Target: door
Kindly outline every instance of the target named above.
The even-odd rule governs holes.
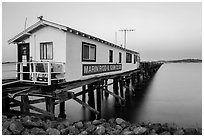
[[[18,44],[18,62],[22,62],[23,64],[23,72],[29,72],[29,64],[26,62],[29,62],[30,53],[29,52],[29,43],[24,43],[22,44]],[[29,80],[29,73],[25,73],[27,74],[23,74],[23,80]],[[20,66],[18,63],[18,72],[20,72]],[[18,79],[20,79],[20,74],[18,74]]]

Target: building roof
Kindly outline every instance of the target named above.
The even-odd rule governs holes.
[[[30,36],[31,34],[44,27],[49,26],[59,29],[63,31],[70,32],[68,33],[73,33],[73,34],[88,38],[89,39],[91,39],[104,44],[108,45],[112,47],[118,48],[125,51],[136,54],[140,54],[137,52],[132,50],[126,49],[122,47],[107,41],[96,37],[80,31],[74,29],[66,26],[49,21],[41,18],[39,21],[34,24],[18,34],[12,38],[8,40],[9,45],[10,44],[13,43],[17,43],[21,42]]]

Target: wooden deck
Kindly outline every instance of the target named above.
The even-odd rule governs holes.
[[[79,103],[84,107],[88,109],[95,114],[100,115],[101,109],[101,99],[103,96],[107,98],[110,94],[116,98],[117,103],[121,105],[125,103],[124,90],[125,88],[125,92],[129,92],[131,90],[136,94],[136,86],[147,78],[152,76],[159,68],[163,64],[159,63],[142,63],[140,69],[136,69],[131,71],[115,74],[96,77],[88,79],[69,82],[65,82],[52,85],[39,85],[29,83],[21,82],[14,82],[14,80],[8,80],[7,83],[10,82],[11,84],[2,85],[3,93],[2,91],[3,99],[3,114],[10,113],[13,107],[20,106],[20,114],[30,114],[30,110],[33,110],[41,114],[46,117],[56,118],[55,114],[54,109],[56,105],[59,105],[60,111],[59,117],[66,117],[65,112],[65,101],[72,99]],[[32,104],[41,103],[45,102],[46,106],[46,110],[33,106]],[[78,92],[74,92],[71,90],[81,87],[82,90]],[[32,100],[28,97],[32,96],[41,97],[40,99],[36,99]],[[113,92],[109,91],[107,87],[113,84]],[[20,101],[15,98],[20,95]],[[77,97],[82,96],[82,101]],[[86,99],[86,94],[88,94],[88,99]],[[97,98],[95,100],[95,92]],[[7,82],[3,80],[2,82]],[[97,102],[94,101],[97,100]]]

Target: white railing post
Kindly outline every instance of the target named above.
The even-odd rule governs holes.
[[[23,63],[22,62],[18,64],[20,64],[20,79],[22,82],[23,78]]]
[[[33,63],[33,81],[37,81],[36,66],[36,63],[34,61]]]
[[[48,75],[48,85],[51,85],[51,64],[52,63],[48,62],[48,73],[47,71]]]

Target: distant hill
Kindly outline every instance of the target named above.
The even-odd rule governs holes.
[[[166,60],[168,61],[164,60],[160,60],[159,62],[168,63],[202,63],[202,60],[200,59],[183,59],[179,60]]]

